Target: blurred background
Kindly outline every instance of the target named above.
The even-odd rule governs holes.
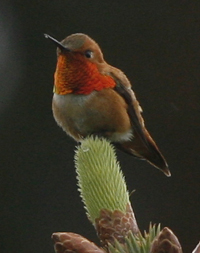
[[[140,161],[118,151],[118,156],[130,191],[136,189],[131,199],[140,230],[148,229],[149,222],[159,223],[172,229],[179,239],[185,252],[191,252],[200,239],[200,144],[200,77],[199,72],[200,46],[200,2],[195,0],[186,1],[182,0],[160,1],[156,0],[116,1],[97,0],[93,1],[70,0],[32,1],[1,1],[0,16],[0,154],[0,178],[1,252],[54,252],[51,236],[52,232],[65,231],[78,233],[98,243],[94,229],[87,219],[76,186],[76,177],[73,160],[76,143],[57,126],[52,116],[51,105],[54,73],[56,61],[55,46],[43,37],[43,33],[48,33],[60,40],[73,33],[80,32],[87,34],[97,41],[103,50],[106,61],[124,71],[130,80],[144,112],[145,123],[167,160],[173,177],[168,178],[144,161]]]

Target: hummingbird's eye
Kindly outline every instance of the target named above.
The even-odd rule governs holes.
[[[93,56],[93,52],[91,50],[87,50],[86,52],[85,50],[85,56],[88,58],[92,58]]]

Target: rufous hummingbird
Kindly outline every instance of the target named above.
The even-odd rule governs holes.
[[[151,164],[164,172],[167,177],[171,175],[165,160],[154,141],[145,127],[143,119],[141,115],[142,110],[131,87],[130,82],[122,71],[106,63],[100,48],[97,43],[88,36],[81,33],[77,33],[69,36],[60,42],[45,33],[45,37],[53,41],[57,48],[57,64],[54,76],[54,92],[52,106],[54,118],[60,127],[69,135],[79,142],[88,135],[95,135],[107,138],[120,149],[129,154],[141,159],[145,159]]]

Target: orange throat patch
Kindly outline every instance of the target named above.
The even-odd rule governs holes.
[[[77,53],[76,57],[68,57],[65,55],[59,55],[56,70],[54,76],[54,92],[58,94],[63,95],[71,93],[78,94],[86,94],[84,95],[90,94],[93,90],[99,91],[105,88],[113,88],[116,84],[114,79],[110,76],[101,74],[98,69],[96,64],[86,60],[87,59],[82,60],[82,54],[81,57]]]

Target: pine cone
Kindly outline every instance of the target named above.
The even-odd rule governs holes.
[[[125,214],[122,212],[117,210],[113,212],[105,209],[101,210],[100,215],[100,217],[95,220],[95,225],[98,235],[103,246],[105,246],[109,243],[113,244],[114,243],[114,239],[117,239],[120,243],[124,243],[125,242],[125,238],[131,230],[133,234],[137,234],[139,231],[132,208],[130,204],[128,204],[126,209],[126,213]]]
[[[59,232],[57,233],[53,233],[52,236],[53,241],[54,239],[55,245],[54,244],[55,252],[57,253],[105,253],[105,251],[104,250],[100,248],[92,242],[91,242],[85,238],[79,235],[74,233]]]
[[[165,227],[154,240],[151,247],[150,253],[182,253],[182,249],[180,244],[177,238],[169,228]]]

